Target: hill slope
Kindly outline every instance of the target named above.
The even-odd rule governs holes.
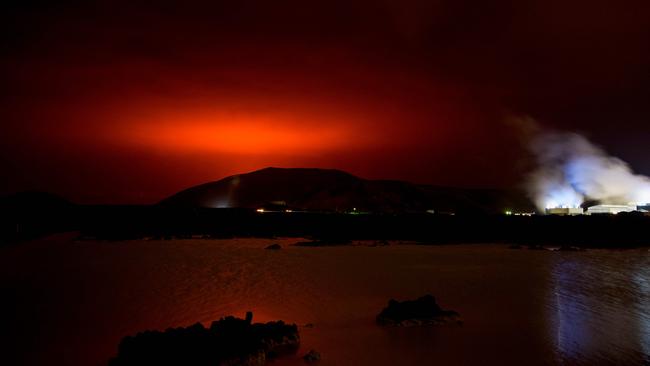
[[[181,207],[235,207],[242,208],[279,207],[302,210],[350,211],[356,208],[359,211],[382,212],[421,212],[432,209],[438,211],[496,213],[508,209],[532,210],[532,204],[519,192],[492,190],[473,190],[417,185],[402,181],[368,180],[360,178],[339,170],[304,168],[266,168],[255,172],[231,176],[218,181],[189,188],[163,200],[160,204]]]

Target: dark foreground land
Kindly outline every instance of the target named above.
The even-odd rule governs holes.
[[[406,240],[429,244],[480,243],[486,242],[519,245],[549,245],[595,247],[634,247],[650,245],[650,218],[640,213],[595,216],[518,216],[479,214],[439,214],[417,213],[391,214],[358,214],[326,212],[260,212],[250,209],[223,209],[167,207],[158,205],[142,206],[98,206],[65,205],[53,207],[3,209],[0,218],[0,242],[7,243],[23,241],[58,232],[77,231],[86,239],[109,240],[188,238],[275,237],[306,237],[314,239],[316,246],[332,244],[344,245],[351,240]]]
[[[265,323],[251,323],[253,313],[247,313],[247,319],[241,319],[230,316],[214,322],[206,329],[200,322],[188,327],[170,328],[163,332],[157,331],[145,331],[133,336],[127,336],[120,342],[118,355],[110,360],[109,366],[176,365],[235,365],[258,366],[265,365],[267,360],[288,353],[293,353],[299,348],[300,342],[297,326],[278,321]]]

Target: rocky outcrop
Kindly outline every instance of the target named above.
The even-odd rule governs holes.
[[[587,249],[581,247],[564,245],[557,249],[559,251],[584,251]]]
[[[270,245],[266,247],[265,248],[265,249],[272,250],[278,250],[282,249],[281,245],[276,243]]]
[[[252,323],[252,313],[247,313],[246,319],[241,319],[230,316],[216,321],[208,328],[199,323],[185,328],[170,328],[163,332],[157,331],[145,331],[133,336],[127,336],[120,343],[117,356],[109,361],[109,366],[177,365],[190,366],[216,365],[223,366],[254,366],[265,365],[267,360],[284,354],[296,353],[300,341],[297,326],[278,321],[265,323]]]
[[[316,247],[337,246],[341,246],[352,245],[352,241],[348,239],[334,238],[332,239],[318,239],[310,241],[301,241],[294,244],[295,246],[310,247]]]
[[[303,360],[308,363],[311,363],[320,361],[321,357],[320,353],[312,349],[308,353],[303,356]]]
[[[413,326],[430,325],[453,324],[463,324],[459,314],[454,311],[441,309],[432,295],[426,295],[415,300],[412,300],[400,302],[393,299],[390,300],[387,307],[383,309],[376,319],[377,323],[384,326]]]

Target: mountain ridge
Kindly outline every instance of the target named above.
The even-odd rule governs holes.
[[[396,213],[430,211],[456,213],[501,213],[505,210],[531,211],[535,208],[522,191],[513,190],[485,189],[467,189],[418,184],[397,180],[373,180],[361,178],[347,172],[337,169],[268,167],[256,171],[228,176],[217,181],[205,183],[185,189],[161,201],[160,205],[182,207],[256,208],[270,207],[297,210],[348,212],[353,211]]]

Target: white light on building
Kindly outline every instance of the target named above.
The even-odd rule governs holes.
[[[581,215],[584,213],[582,208],[577,207],[556,207],[552,208],[548,208],[545,210],[547,215]]]
[[[638,210],[636,205],[608,205],[604,204],[600,205],[592,206],[587,209],[587,214],[617,214],[621,212],[630,212]]]

